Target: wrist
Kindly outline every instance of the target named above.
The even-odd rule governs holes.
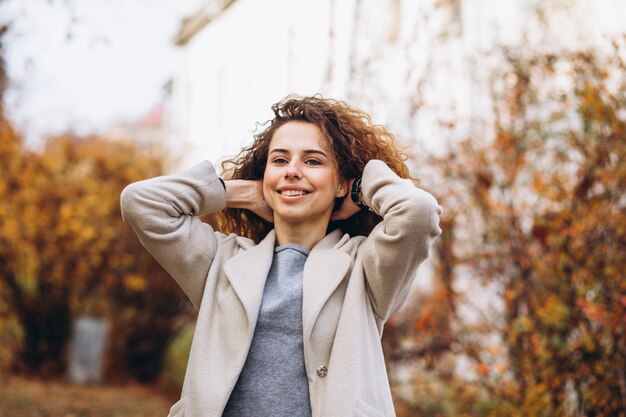
[[[225,183],[226,196],[227,204],[227,208],[235,208],[250,209],[252,202],[254,202],[259,191],[257,181],[245,180],[227,180]]]

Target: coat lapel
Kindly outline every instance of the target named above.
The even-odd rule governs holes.
[[[309,342],[309,338],[320,311],[328,299],[344,278],[352,261],[349,255],[339,250],[333,248],[340,240],[341,234],[340,230],[335,230],[320,241],[311,251],[306,262],[303,274],[303,333],[305,346]],[[265,284],[272,262],[275,243],[275,234],[272,230],[266,238],[257,245],[247,250],[242,251],[226,262],[224,269],[227,278],[244,307],[248,321],[248,332],[251,337],[255,328],[262,299]]]
[[[341,236],[340,230],[335,230],[319,242],[311,251],[306,262],[303,274],[303,341],[306,347],[309,342],[310,336],[320,311],[326,302],[345,277],[351,262],[351,258],[348,254],[333,248]]]
[[[273,229],[258,245],[254,246],[247,250],[243,250],[226,262],[224,267],[224,271],[230,283],[241,302],[245,310],[248,321],[248,327],[249,335],[252,336],[256,323],[262,299],[265,283],[272,263],[275,241],[275,235]]]

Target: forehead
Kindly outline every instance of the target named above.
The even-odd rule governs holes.
[[[290,151],[297,151],[305,149],[320,149],[330,153],[329,142],[318,126],[312,123],[297,121],[290,121],[278,128],[274,133],[270,142],[270,151],[274,148],[279,148],[286,149]]]

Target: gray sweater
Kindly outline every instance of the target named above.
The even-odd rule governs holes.
[[[308,384],[303,354],[302,305],[302,280],[304,265],[310,250],[294,244],[284,244],[275,249],[272,263],[265,286],[257,323],[247,359],[224,411],[223,417],[311,417],[311,411]]]

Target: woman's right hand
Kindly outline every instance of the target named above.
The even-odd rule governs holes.
[[[253,212],[265,220],[273,223],[274,215],[273,211],[269,206],[263,196],[263,191],[262,180],[226,180],[225,184],[228,208],[241,208],[249,210]]]

